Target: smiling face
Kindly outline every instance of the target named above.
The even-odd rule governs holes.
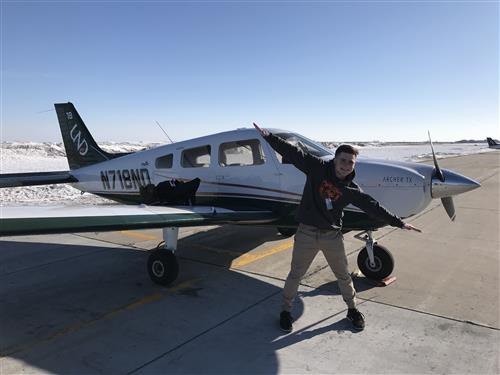
[[[356,160],[356,155],[344,152],[340,152],[334,159],[335,173],[337,178],[344,180],[349,174],[353,172],[355,166]]]

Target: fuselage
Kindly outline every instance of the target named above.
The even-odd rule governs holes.
[[[280,157],[254,129],[239,129],[176,143],[142,151],[71,171],[78,183],[72,184],[79,190],[99,195],[116,201],[135,203],[140,201],[140,188],[149,184],[158,185],[162,181],[201,179],[201,183],[196,195],[196,203],[231,208],[269,208],[282,214],[284,225],[293,224],[294,212],[301,199],[306,175]],[[357,162],[355,181],[363,191],[371,195],[390,211],[401,217],[409,217],[422,211],[432,201],[431,184],[433,167],[422,164],[373,160],[360,157]],[[344,229],[374,229],[384,225],[370,218],[353,205],[345,209]],[[326,160],[334,157],[334,152],[297,134],[272,128],[272,132],[286,136],[292,143],[296,143]]]

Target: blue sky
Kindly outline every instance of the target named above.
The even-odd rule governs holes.
[[[154,121],[159,121],[173,140],[182,140],[215,132],[250,126],[255,121],[263,127],[276,127],[296,131],[316,140],[355,141],[418,141],[426,139],[428,129],[436,141],[468,139],[500,138],[499,115],[499,3],[475,1],[405,2],[374,1],[354,2],[315,1],[273,2],[200,1],[186,2],[135,2],[1,1],[1,140],[61,141],[53,103],[72,101],[97,141],[168,141]]]

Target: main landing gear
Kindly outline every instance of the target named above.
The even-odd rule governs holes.
[[[179,266],[177,258],[175,254],[177,247],[178,234],[179,228],[175,227],[169,227],[167,228],[163,228],[163,234],[164,242],[160,243],[155,250],[152,251],[148,259],[147,266],[149,275],[153,282],[165,286],[170,284],[178,278]]]
[[[366,241],[366,246],[359,252],[357,259],[357,263],[360,270],[367,278],[377,280],[382,280],[390,276],[394,268],[394,260],[392,255],[386,247],[376,244],[372,236],[372,231],[368,230],[362,239],[364,232],[354,237]]]

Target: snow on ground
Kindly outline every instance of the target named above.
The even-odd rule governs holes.
[[[33,143],[2,142],[0,146],[0,173],[11,173],[69,170],[62,143]],[[92,205],[111,202],[109,200],[86,193],[82,195],[80,191],[66,184],[55,185],[18,187],[0,189],[0,200],[2,204],[42,205],[55,204],[87,204]],[[369,145],[360,147],[360,158],[368,157],[380,159],[404,161],[417,161],[432,158],[429,145],[425,144],[399,145]],[[438,158],[493,151],[488,148],[486,143],[478,143],[476,144],[435,144],[434,148]],[[114,153],[119,152],[132,152],[159,146],[159,144],[131,143],[108,143],[100,144],[105,151]]]
[[[395,145],[374,146],[372,145],[363,147],[359,147],[361,157],[366,157],[379,159],[403,161],[413,161],[418,162],[424,160],[432,159],[432,153],[429,144]],[[434,144],[434,150],[437,158],[443,158],[492,151],[488,147],[486,143],[470,143],[458,144],[451,143],[447,144]]]
[[[0,146],[0,173],[11,173],[57,171],[69,170],[63,143],[41,143],[29,142],[25,143],[11,142],[2,142]],[[38,205],[63,204],[91,204],[110,203],[109,200],[87,193],[82,195],[80,191],[67,184],[57,184],[59,185],[30,186],[0,189],[0,201],[4,204]],[[132,152],[158,146],[158,144],[128,143],[105,143],[100,145],[105,151],[113,153]]]

